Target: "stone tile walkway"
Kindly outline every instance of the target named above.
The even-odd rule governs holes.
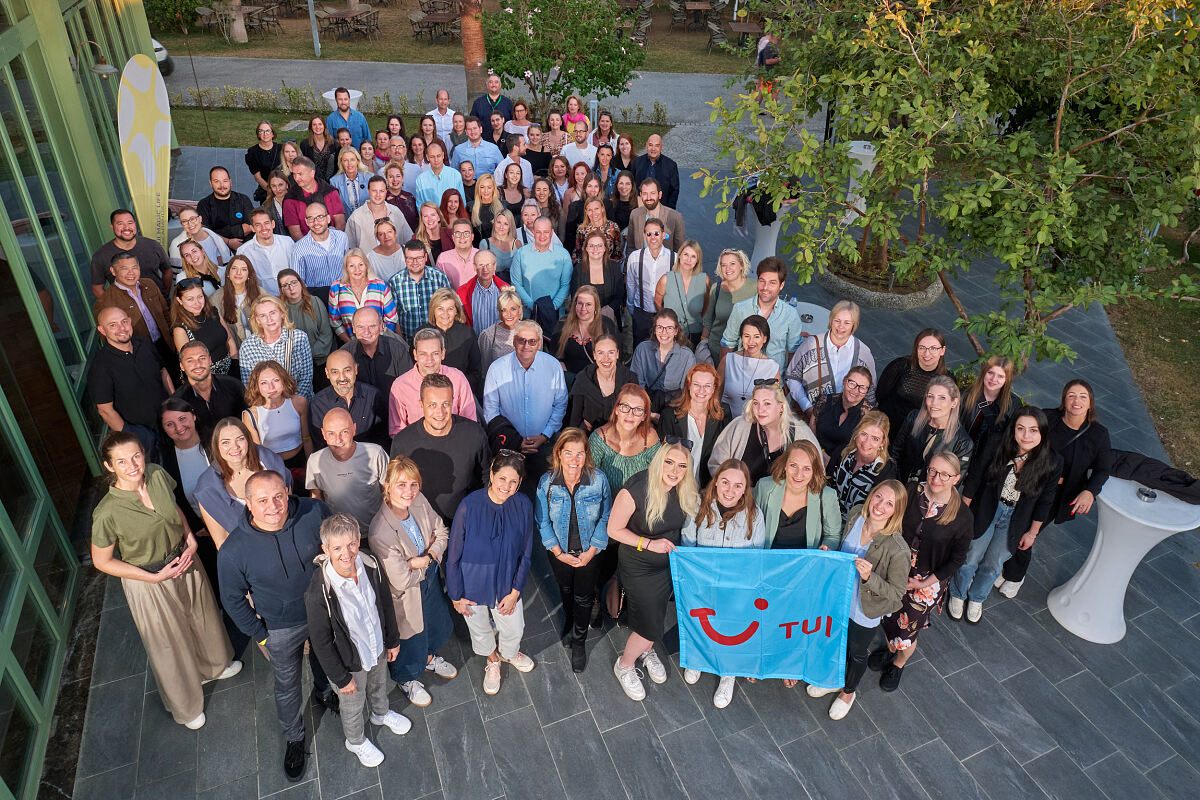
[[[192,733],[173,723],[163,709],[118,585],[109,583],[103,611],[74,798],[359,798],[477,800],[500,798],[694,798],[991,798],[1200,798],[1200,541],[1195,531],[1174,537],[1153,550],[1136,572],[1126,599],[1129,634],[1115,646],[1090,645],[1063,630],[1046,611],[1046,594],[1081,567],[1095,534],[1093,519],[1049,529],[1040,541],[1028,580],[1017,599],[992,598],[976,627],[939,618],[927,632],[898,692],[885,695],[869,675],[848,718],[835,724],[825,715],[829,699],[813,700],[774,681],[738,685],[731,706],[718,712],[710,702],[716,679],[707,675],[694,688],[683,684],[674,653],[666,685],[648,685],[644,704],[625,699],[610,669],[627,632],[618,628],[590,638],[588,671],[575,677],[557,640],[560,605],[543,554],[538,553],[526,597],[528,628],[523,646],[539,663],[527,676],[504,668],[504,686],[494,698],[481,693],[481,659],[471,656],[462,623],[443,654],[461,669],[458,679],[430,681],[433,705],[415,710],[396,690],[392,707],[413,718],[414,729],[402,739],[377,730],[372,735],[388,757],[378,769],[363,769],[343,748],[338,720],[309,712],[314,754],[302,783],[290,785],[281,776],[282,741],[274,714],[268,665],[254,652],[242,676],[211,688],[206,728]],[[1081,355],[1075,365],[1035,364],[1015,386],[1028,402],[1053,406],[1067,377],[1083,373],[1096,387],[1100,417],[1112,432],[1114,445],[1163,457],[1155,431],[1102,310],[1072,311],[1053,326]],[[867,310],[861,332],[880,364],[908,350],[913,332],[927,325],[950,329],[954,312],[945,298],[926,310],[902,313]],[[728,227],[711,226],[712,204],[685,187],[682,210],[713,261],[722,246],[752,248]],[[955,284],[969,307],[988,307],[997,297],[988,263]],[[192,180],[213,153],[188,150],[176,180]],[[958,364],[972,356],[962,335],[950,333],[949,362]],[[813,284],[799,291],[803,299],[828,305],[833,299]]]

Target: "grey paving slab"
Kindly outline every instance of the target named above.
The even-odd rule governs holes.
[[[147,784],[139,785],[134,794],[134,800],[176,800],[180,797],[190,797],[195,795],[196,791],[195,779],[196,775],[195,770],[191,769]]]
[[[748,796],[711,729],[705,721],[702,720],[661,737],[662,741],[676,771],[690,797],[696,798],[701,797],[744,798]]]
[[[654,798],[658,800],[683,800],[687,795],[661,740],[656,736],[648,720],[643,717],[620,726],[604,731],[603,736],[607,749],[615,764],[619,765],[618,772],[626,793],[631,798]]]
[[[1118,752],[1088,768],[1085,772],[1088,776],[1110,800],[1123,800],[1127,798],[1155,798],[1161,795],[1142,771],[1133,765],[1122,753]]]
[[[866,792],[856,775],[843,759],[841,753],[835,748],[818,732],[783,745],[780,749],[791,764],[808,796],[814,800],[826,798],[845,798],[849,800],[864,800],[871,795]]]
[[[552,632],[533,639],[524,639],[522,649],[537,661],[537,668],[521,677],[541,725],[549,724],[579,713],[588,709],[587,702],[571,668],[569,651],[561,646],[558,635]]]
[[[1200,769],[1200,723],[1143,674],[1113,688],[1113,692],[1178,753],[1194,767]]]
[[[77,773],[78,777],[87,777],[112,770],[123,765],[136,764],[144,696],[144,676],[134,675],[94,687],[89,694],[89,708],[96,713],[89,713],[85,722]]]
[[[922,714],[930,725],[939,731],[943,740],[960,759],[964,759],[988,747],[997,740],[978,718],[970,705],[961,700],[948,683],[926,663],[910,663],[904,667],[904,676],[900,688]]]
[[[981,800],[985,796],[976,782],[944,743],[937,739],[908,752],[904,756],[904,762],[932,800]]]
[[[973,665],[947,678],[947,682],[964,702],[972,706],[983,724],[1007,749],[1012,756],[1023,764],[1054,749],[1057,743],[991,674],[981,665]]]
[[[880,734],[869,738],[842,751],[843,758],[851,769],[856,772],[863,784],[870,787],[872,797],[900,800],[916,800],[929,797],[901,758],[887,743]]]
[[[1095,676],[1085,672],[1062,681],[1057,687],[1126,757],[1143,771],[1158,765],[1172,756],[1175,752],[1155,732],[1153,727],[1145,724],[1133,710],[1099,682]]]
[[[544,727],[543,731],[555,764],[570,765],[569,769],[560,770],[560,777],[567,796],[571,800],[612,800],[626,796],[619,780],[616,767],[606,747],[605,742],[590,712],[584,712]]]
[[[1073,798],[1094,797],[1099,793],[1098,787],[1079,767],[1074,761],[1058,748],[1036,759],[1025,766],[1026,771],[1036,780],[1049,797],[1064,800]]]
[[[92,685],[106,683],[148,671],[146,653],[127,606],[122,606],[102,612],[96,648],[97,652],[92,674]]]
[[[462,704],[428,715],[428,721],[434,754],[442,784],[442,790],[451,797],[467,800],[492,800],[503,793],[495,758],[490,747],[478,705]]]
[[[725,709],[717,709],[713,704],[713,698],[719,679],[716,675],[702,674],[698,682],[689,687],[695,703],[719,740],[729,735],[746,729],[760,723],[760,718],[749,700],[748,691],[753,687],[743,679],[737,680],[730,704]]]
[[[184,771],[192,770],[193,778],[197,762],[198,733],[176,723],[164,707],[159,695],[155,692],[145,694],[141,725],[137,784],[141,785],[158,781]]]
[[[560,798],[566,795],[535,709],[530,705],[499,717],[486,720],[484,724],[499,771],[505,794],[509,797],[533,797]],[[569,761],[563,764],[569,769],[573,767],[573,762]]]
[[[385,761],[376,768],[381,786],[386,796],[395,800],[416,800],[440,789],[441,783],[435,758],[426,715],[421,708],[409,707],[401,712],[413,722],[410,732],[401,737],[381,736],[376,739],[376,744],[385,755]]]
[[[646,716],[645,704],[629,700],[614,677],[613,667],[617,658],[617,652],[608,636],[590,636],[588,641],[589,651],[589,660],[584,673],[580,676],[579,684],[599,729],[605,731],[622,724]]]
[[[1051,634],[1087,668],[1089,673],[1096,677],[1106,686],[1112,686],[1125,680],[1139,670],[1114,646],[1092,643],[1070,634],[1043,608],[1046,613],[1034,614],[1033,619]],[[1021,595],[1026,591],[1022,588]]]
[[[768,730],[761,723],[752,727],[730,735],[721,740],[721,747],[749,797],[794,797],[803,790],[794,770],[775,744]]]
[[[77,779],[73,796],[74,800],[127,800],[133,797],[136,787],[136,763],[130,763],[111,770],[79,779]]]
[[[902,691],[886,692],[879,690],[869,691],[861,684],[857,692],[854,706],[844,722],[852,722],[860,716],[880,722],[878,729],[884,736],[889,745],[898,753],[904,754],[938,738],[938,731],[930,727],[925,719]],[[828,709],[838,695],[832,694],[815,701],[818,707],[813,712],[816,718],[827,717]],[[830,721],[826,729],[842,724]],[[864,680],[862,684],[873,685]],[[872,677],[876,673],[867,673]]]
[[[210,789],[243,777],[256,775],[258,769],[256,739],[253,718],[247,721],[244,709],[254,706],[253,684],[244,684],[213,695],[205,710],[206,724],[197,734],[196,785],[198,792]]]
[[[1001,683],[1026,710],[1059,744],[1080,766],[1087,767],[1114,752],[1115,748],[1083,714],[1036,669],[1031,669]]]
[[[1200,795],[1200,773],[1195,768],[1180,757],[1176,756],[1162,765],[1150,771],[1147,776],[1163,796],[1172,800],[1191,800]]]
[[[311,738],[311,744],[317,768],[317,776],[322,798],[329,800],[376,785],[380,783],[378,768],[364,768],[356,756],[345,748],[345,739],[340,717],[329,715],[322,718]],[[366,737],[378,746],[384,739],[399,738],[388,729],[373,725],[367,721],[365,728]]]
[[[1029,800],[1046,796],[1036,782],[1012,757],[1002,745],[996,744],[962,761],[964,766],[980,786],[985,787],[990,800]]]
[[[803,688],[787,689],[778,679],[740,685],[754,709],[772,736],[777,745],[782,746],[821,729],[802,697]]]
[[[258,796],[258,783],[256,774],[252,774],[196,793],[197,800],[223,800],[236,797],[254,798]]]
[[[1135,571],[1130,584],[1175,621],[1183,621],[1200,613],[1200,602],[1165,576],[1164,573],[1149,563],[1143,562]],[[1186,565],[1176,557],[1167,560],[1181,563],[1185,569],[1194,569]]]

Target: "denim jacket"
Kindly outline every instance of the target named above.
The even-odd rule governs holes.
[[[581,544],[585,550],[592,546],[602,551],[608,543],[607,524],[612,504],[612,497],[608,481],[603,472],[598,469],[592,469],[589,476],[586,471],[575,491],[575,503]],[[555,471],[549,471],[540,478],[536,495],[536,520],[544,546],[549,550],[558,545],[562,550],[567,551],[570,526],[571,496],[561,482],[554,482]]]

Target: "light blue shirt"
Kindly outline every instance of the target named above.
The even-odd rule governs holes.
[[[339,173],[330,178],[330,184],[338,191],[343,207],[343,213],[347,219],[360,207],[364,205],[368,199],[368,181],[373,175],[360,171],[352,181],[345,173]]]
[[[532,243],[519,248],[514,256],[510,269],[510,278],[527,311],[531,311],[536,300],[545,296],[551,297],[555,310],[561,309],[569,294],[573,267],[570,256],[564,248],[552,242],[548,251],[538,251]]]
[[[417,178],[415,186],[415,195],[418,207],[426,202],[430,202],[440,205],[443,193],[450,189],[456,189],[465,202],[464,186],[459,172],[451,166],[444,165],[439,176],[430,168],[422,172]]]
[[[485,420],[489,422],[501,414],[510,421],[522,437],[541,435],[551,437],[561,428],[567,405],[567,390],[562,366],[559,361],[549,354],[538,351],[528,370],[522,366],[513,352],[494,361],[488,371],[484,387],[483,410]]]
[[[771,314],[767,317],[771,338],[764,351],[767,356],[775,360],[782,372],[786,370],[789,354],[797,348],[802,338],[802,323],[796,310],[781,298],[777,298]],[[763,315],[758,305],[758,294],[733,304],[722,341],[722,345],[732,350],[739,346],[740,330],[742,322],[749,316],[757,314]]]
[[[327,247],[315,241],[311,231],[294,244],[292,249],[291,266],[300,276],[307,287],[327,287],[340,278],[342,271],[344,257],[348,248],[348,240],[344,232],[331,227],[328,231]]]
[[[843,539],[840,548],[841,552],[848,553],[858,558],[864,558],[868,548],[860,542],[864,521],[861,516]],[[867,617],[863,612],[859,591],[856,587],[852,594],[852,605],[849,617],[857,624],[866,628],[873,628],[879,624],[880,619]]]
[[[336,139],[337,130],[341,128],[347,128],[352,137],[353,144],[356,150],[363,141],[373,139],[365,116],[359,111],[355,109],[348,109],[348,119],[344,119],[338,110],[334,110],[327,118],[325,122],[328,136]]]
[[[455,147],[449,164],[457,169],[465,160],[473,163],[477,176],[486,173],[493,173],[496,167],[505,157],[494,143],[481,139],[480,144],[474,147],[469,140]]]

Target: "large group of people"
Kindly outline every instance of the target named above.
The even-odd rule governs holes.
[[[452,110],[445,90],[410,138],[399,116],[373,134],[342,88],[329,118],[313,117],[303,141],[278,143],[271,123],[261,123],[244,162],[258,187],[253,200],[232,190],[227,167],[211,168],[212,193],[181,214],[184,233],[169,251],[139,235],[131,211],[112,212],[113,237],[92,259],[96,323],[102,342],[87,377],[91,401],[111,430],[101,452],[112,483],[93,515],[93,563],[121,580],[165,705],[176,721],[194,729],[204,724],[202,683],[235,675],[251,640],[269,657],[288,777],[305,771],[303,664],[311,664],[313,702],[341,714],[346,746],[367,767],[383,761],[364,720],[402,736],[412,723],[388,705],[389,680],[417,707],[434,702],[426,684],[455,679],[460,667],[439,655],[452,632],[452,613],[463,616],[487,695],[499,692],[506,668],[528,673],[537,663],[521,649],[530,572],[545,561],[560,592],[562,639],[575,673],[586,670],[588,630],[620,622],[630,631],[612,672],[634,702],[669,677],[664,642],[672,591],[669,555],[677,546],[839,551],[852,554],[859,581],[851,606],[844,685],[806,687],[813,698],[835,693],[829,716],[844,718],[868,669],[893,691],[934,612],[977,623],[991,589],[1016,596],[1041,531],[1090,510],[1109,473],[1110,446],[1087,381],[1071,380],[1055,409],[1026,407],[1012,390],[1013,363],[990,357],[964,392],[947,371],[944,334],[928,328],[881,371],[858,329],[870,325],[853,302],[837,302],[825,333],[805,334],[796,308],[781,299],[789,267],[775,256],[754,265],[736,248],[718,254],[712,279],[678,209],[679,171],[654,135],[641,154],[604,111],[593,126],[577,97],[540,124],[492,78],[467,115]],[[731,703],[738,675],[720,675],[712,702],[720,709]]]

